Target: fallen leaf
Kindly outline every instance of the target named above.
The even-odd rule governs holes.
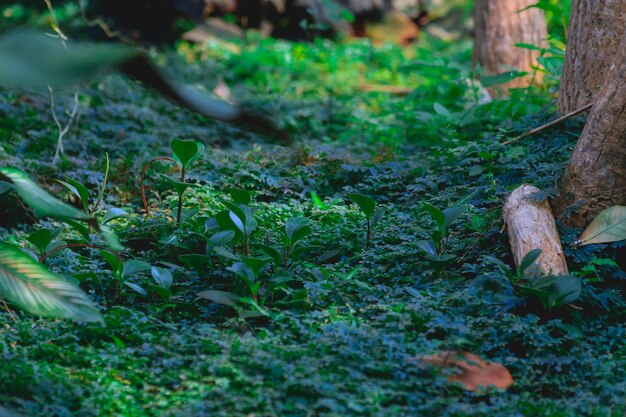
[[[510,373],[506,367],[501,364],[493,362],[486,362],[478,356],[464,351],[460,352],[448,351],[437,353],[438,354],[422,356],[417,358],[419,362],[441,368],[452,368],[458,372],[447,377],[447,381],[460,383],[467,390],[474,391],[491,386],[501,389],[507,389],[514,381]]]

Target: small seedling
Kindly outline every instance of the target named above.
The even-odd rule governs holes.
[[[437,267],[442,267],[447,265],[457,257],[451,254],[446,254],[450,226],[460,218],[467,210],[468,205],[457,205],[447,208],[443,211],[432,205],[427,203],[423,203],[422,207],[431,217],[435,223],[436,227],[430,231],[431,240],[421,240],[416,243],[419,248],[426,253],[425,257]]]
[[[383,208],[376,208],[376,202],[371,198],[362,194],[352,193],[347,195],[350,200],[358,206],[365,216],[366,220],[366,239],[365,248],[369,247],[372,233],[372,229],[380,220],[384,214]]]
[[[147,170],[155,162],[164,160],[175,163],[180,174],[179,181],[168,177],[164,178],[170,183],[177,193],[178,197],[178,202],[176,220],[178,226],[180,226],[182,217],[182,210],[185,191],[195,185],[186,182],[186,174],[191,164],[197,160],[202,154],[205,148],[202,143],[190,140],[184,140],[174,139],[170,144],[172,152],[172,157],[163,156],[154,158],[149,161],[144,166],[142,170],[140,185],[144,209],[147,215],[149,215],[149,208],[146,196],[144,183]]]

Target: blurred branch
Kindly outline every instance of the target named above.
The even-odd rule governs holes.
[[[52,87],[48,86],[50,97],[50,107],[52,116],[54,121],[57,126],[59,132],[58,135],[57,145],[53,161],[55,164],[59,159],[61,154],[64,154],[63,141],[64,136],[67,134],[70,128],[78,113],[79,104],[78,99],[78,91],[75,92],[74,97],[74,106],[70,113],[69,118],[65,126],[62,125],[58,117],[56,112],[53,92]]]

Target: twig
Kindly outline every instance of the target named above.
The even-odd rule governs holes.
[[[577,109],[554,120],[541,126],[526,132],[520,135],[502,143],[503,146],[509,145],[522,139],[526,137],[537,133],[554,126],[562,122],[571,117],[575,116],[588,110],[593,107],[593,102],[581,108]]]
[[[59,132],[58,137],[57,145],[55,153],[53,160],[53,163],[56,163],[60,157],[60,155],[64,153],[63,142],[63,138],[68,132],[73,122],[77,115],[79,106],[78,97],[78,90],[74,94],[74,106],[70,114],[69,118],[65,127],[61,124],[58,117],[56,113],[54,99],[53,91],[51,86],[49,84],[48,88],[50,96],[50,107],[53,119],[57,126]]]
[[[132,39],[125,36],[119,31],[112,30],[108,24],[103,20],[101,18],[89,19],[86,12],[84,2],[81,0],[77,0],[81,16],[82,19],[87,26],[92,27],[99,27],[105,34],[109,38],[117,39],[123,42],[130,44],[134,44]]]
[[[62,31],[59,26],[56,17],[51,1],[52,0],[44,0],[45,3],[50,13],[51,20],[51,24],[52,28],[61,40],[62,43],[65,48],[67,48],[67,46],[66,42],[68,38],[67,37]]]

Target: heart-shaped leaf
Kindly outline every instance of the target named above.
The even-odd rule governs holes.
[[[186,140],[174,139],[170,144],[173,154],[173,158],[182,170],[187,170],[190,165],[200,157],[204,151],[205,147],[202,143],[191,140]]]
[[[351,193],[347,195],[349,199],[357,205],[369,220],[374,214],[376,206],[376,202],[371,198],[365,195],[357,193]]]

